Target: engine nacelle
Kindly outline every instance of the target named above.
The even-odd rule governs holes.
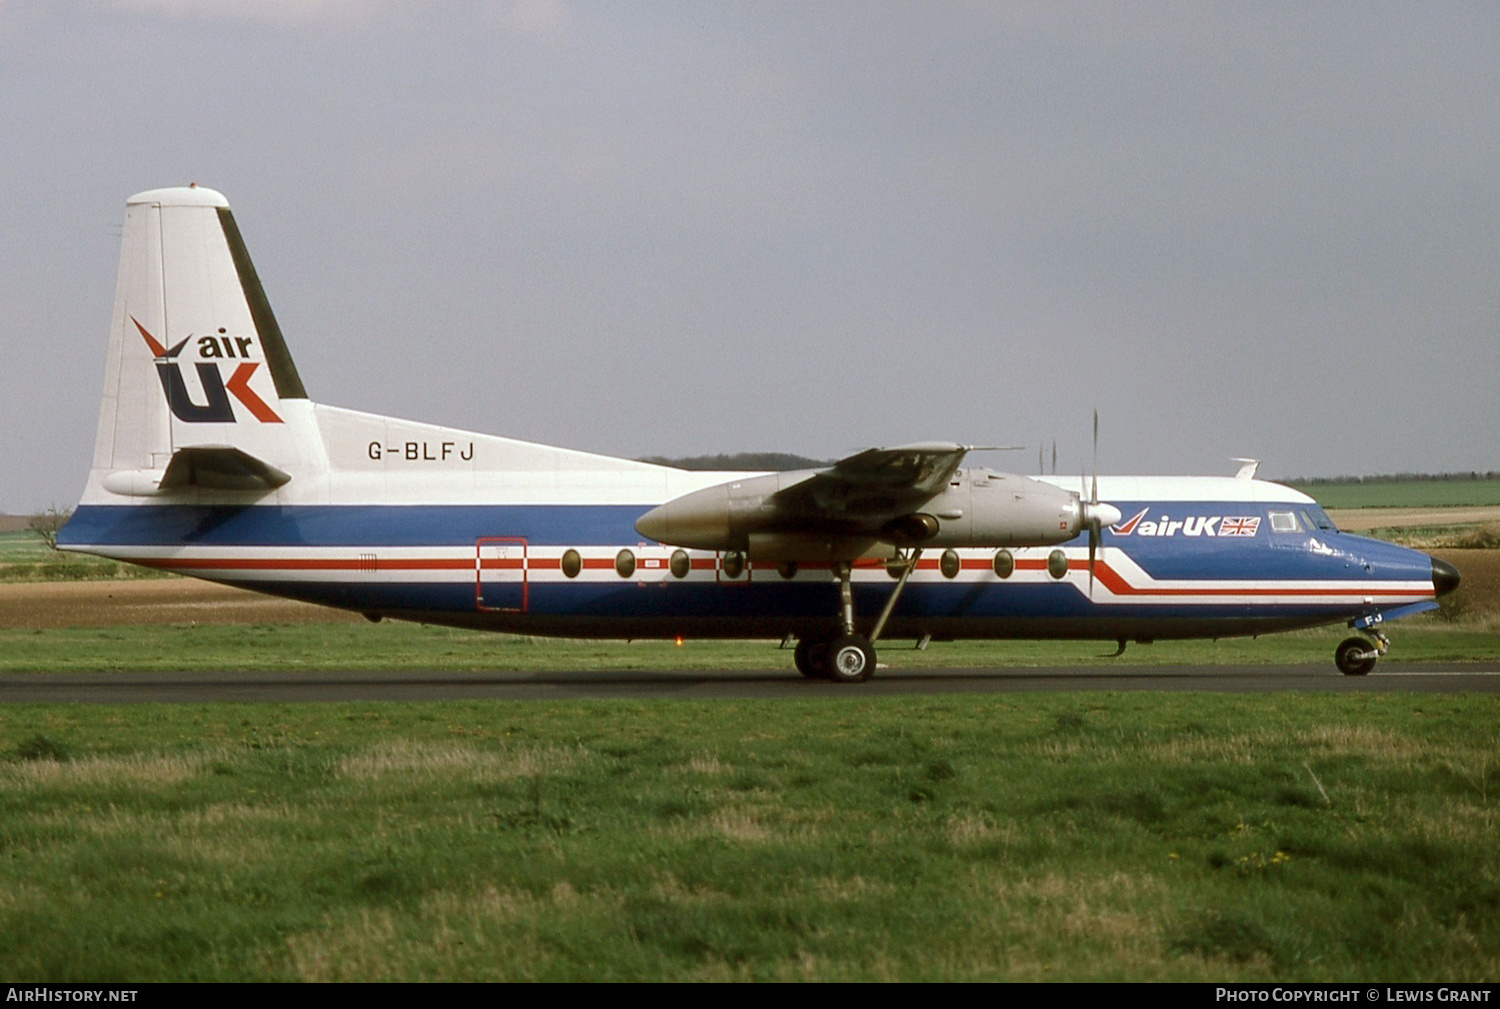
[[[1083,529],[1084,513],[1078,495],[1050,484],[1027,477],[984,470],[972,470],[964,474],[965,478],[928,503],[927,508],[941,520],[940,530],[927,542],[932,546],[955,547],[1046,546],[1070,541]]]
[[[754,546],[761,559],[814,560],[844,551],[867,552],[875,545],[957,547],[1045,546],[1070,541],[1091,524],[1110,525],[1119,521],[1120,511],[1107,504],[1082,502],[1077,494],[1028,477],[979,469],[957,472],[940,494],[902,501],[898,493],[883,501],[866,496],[846,500],[837,484],[813,494],[784,493],[820,476],[818,471],[798,471],[743,478],[683,495],[647,512],[635,525],[642,535],[666,544],[704,550],[747,551]]]
[[[768,499],[778,491],[810,476],[812,471],[798,471],[743,478],[688,493],[650,510],[635,523],[636,530],[642,535],[662,543],[694,549],[726,551],[747,549],[749,533],[771,529],[777,510]]]
[[[1084,501],[1077,494],[1036,479],[986,470],[974,470],[963,487],[950,487],[943,498],[967,492],[968,526],[964,527],[963,518],[946,522],[931,544],[947,547],[1046,546],[1067,542],[1089,528],[1102,529],[1121,521],[1121,512],[1109,503]]]

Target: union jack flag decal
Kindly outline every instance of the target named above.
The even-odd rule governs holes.
[[[1226,517],[1222,519],[1218,533],[1219,536],[1255,536],[1257,532],[1260,518],[1256,517]]]

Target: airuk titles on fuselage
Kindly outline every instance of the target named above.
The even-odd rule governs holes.
[[[1145,518],[1151,510],[1148,506],[1127,520],[1110,527],[1110,532],[1117,536],[1170,537],[1180,535],[1190,537],[1255,537],[1261,520],[1259,516],[1190,515],[1175,520],[1164,513],[1154,520]]]

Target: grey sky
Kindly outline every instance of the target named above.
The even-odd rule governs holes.
[[[1232,472],[1231,455],[1262,457],[1268,475],[1500,469],[1500,4],[685,3],[448,3],[261,0],[0,0],[0,178],[11,195],[0,221],[0,510],[20,512],[77,499],[91,452],[124,199],[137,190],[196,181],[228,195],[311,396],[332,404],[625,456],[775,449],[829,457],[872,445],[938,438],[1028,446],[982,462],[1032,472],[1039,442],[1059,441],[1061,472],[1087,465],[1091,410],[1100,410],[1104,472]]]

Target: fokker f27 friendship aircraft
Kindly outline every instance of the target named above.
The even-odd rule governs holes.
[[[1455,568],[1419,552],[1339,532],[1312,499],[1282,485],[1236,477],[1096,477],[1087,498],[1058,482],[963,466],[968,446],[932,442],[861,452],[826,468],[782,473],[692,472],[328,407],[309,400],[224,196],[190,186],[144,192],[128,200],[96,446],[85,494],[57,542],[62,547],[381,617],[530,634],[607,638],[796,638],[796,666],[804,675],[856,683],[875,671],[875,642],[888,639],[1067,638],[1117,641],[1235,636],[1338,623],[1363,632],[1338,646],[1335,662],[1347,674],[1366,674],[1387,647],[1382,622],[1429,609],[1460,580]]]

